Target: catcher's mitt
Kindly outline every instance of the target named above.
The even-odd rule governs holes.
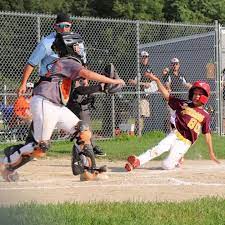
[[[102,74],[109,78],[114,79],[120,79],[120,78],[116,70],[115,69],[114,65],[111,63],[107,65],[106,65],[103,71],[102,70]],[[120,84],[105,84],[103,92],[110,94],[114,94],[121,91],[122,87]]]

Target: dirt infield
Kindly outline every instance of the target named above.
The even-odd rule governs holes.
[[[188,200],[208,196],[221,196],[225,198],[225,160],[219,166],[211,161],[192,161],[186,160],[182,168],[171,171],[161,170],[159,161],[154,161],[147,164],[144,167],[128,173],[123,170],[124,162],[118,161],[119,162],[98,161],[99,165],[107,164],[109,169],[107,173],[108,179],[104,180],[84,182],[80,182],[79,177],[75,177],[71,174],[70,161],[69,157],[62,159],[47,159],[34,161],[26,165],[19,171],[20,175],[20,181],[15,183],[10,183],[0,180],[0,204],[3,205],[15,204],[23,202],[55,203],[59,202],[70,201],[88,202],[95,201],[176,201]]]

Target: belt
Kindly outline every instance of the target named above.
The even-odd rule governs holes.
[[[175,129],[175,134],[179,140],[180,140],[186,144],[188,145],[192,145],[192,142],[184,137],[181,133],[176,130]]]

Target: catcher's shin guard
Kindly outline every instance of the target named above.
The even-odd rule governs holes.
[[[6,167],[3,165],[1,165],[0,170],[1,175],[4,180],[8,182],[15,182],[19,180],[19,174],[16,172],[18,171],[12,170],[11,169]]]
[[[100,179],[100,177],[99,175],[107,171],[107,166],[105,165],[98,168],[96,165],[93,150],[87,146],[85,146],[84,151],[81,151],[78,145],[76,144],[75,143],[73,147],[72,158],[72,162],[71,167],[72,165],[72,171],[75,176],[78,175],[80,175],[80,180],[83,181],[87,181]]]
[[[76,142],[73,147],[72,156],[72,161],[71,165],[73,174],[76,175],[81,175],[81,180],[94,180],[98,173],[106,172],[107,168],[105,166],[98,168],[96,166],[95,156],[92,145],[91,144],[91,132],[87,123],[81,121],[77,124],[76,128],[77,130],[72,139],[72,140],[76,138]]]
[[[84,171],[84,165],[83,158],[81,156],[81,151],[78,145],[76,144],[74,144],[72,151],[72,156],[71,165],[72,171],[75,176],[83,173]]]
[[[5,156],[2,162],[3,164],[18,168],[23,165],[25,164],[23,163],[22,164],[20,163],[24,161],[25,158],[25,161],[29,161],[34,157],[41,157],[44,155],[48,148],[48,145],[44,142],[36,143],[32,142],[25,145],[20,144],[18,145],[11,146],[4,149],[4,152]]]
[[[94,153],[92,148],[91,145],[85,145],[83,149],[81,150],[80,146],[76,144],[74,144],[72,152],[72,161],[71,165],[73,174],[76,175],[82,174],[84,171],[85,170],[89,170],[87,171],[93,172],[96,167],[96,165]]]
[[[30,161],[35,157],[41,157],[44,155],[46,150],[48,149],[48,145],[46,143],[42,142],[38,144],[33,142],[25,145],[21,144],[8,147],[4,149],[4,152],[5,156],[2,160],[1,173],[2,177],[7,181],[16,181],[20,178],[15,170],[19,168],[24,165]]]

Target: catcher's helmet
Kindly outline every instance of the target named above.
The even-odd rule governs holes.
[[[209,84],[203,81],[196,81],[192,86],[189,91],[189,100],[192,100],[193,96],[193,93],[194,89],[199,88],[203,90],[204,91],[204,95],[201,95],[199,100],[201,100],[199,101],[203,104],[206,104],[208,101],[208,99],[210,95],[210,88]]]
[[[55,40],[51,46],[53,50],[54,51],[59,54],[60,58],[61,57],[71,56],[76,58],[83,64],[87,63],[86,62],[86,55],[85,53],[83,40],[79,34],[77,33],[70,32],[66,32],[64,33],[57,33],[56,36]],[[79,50],[77,53],[76,49],[76,45],[79,49]]]

